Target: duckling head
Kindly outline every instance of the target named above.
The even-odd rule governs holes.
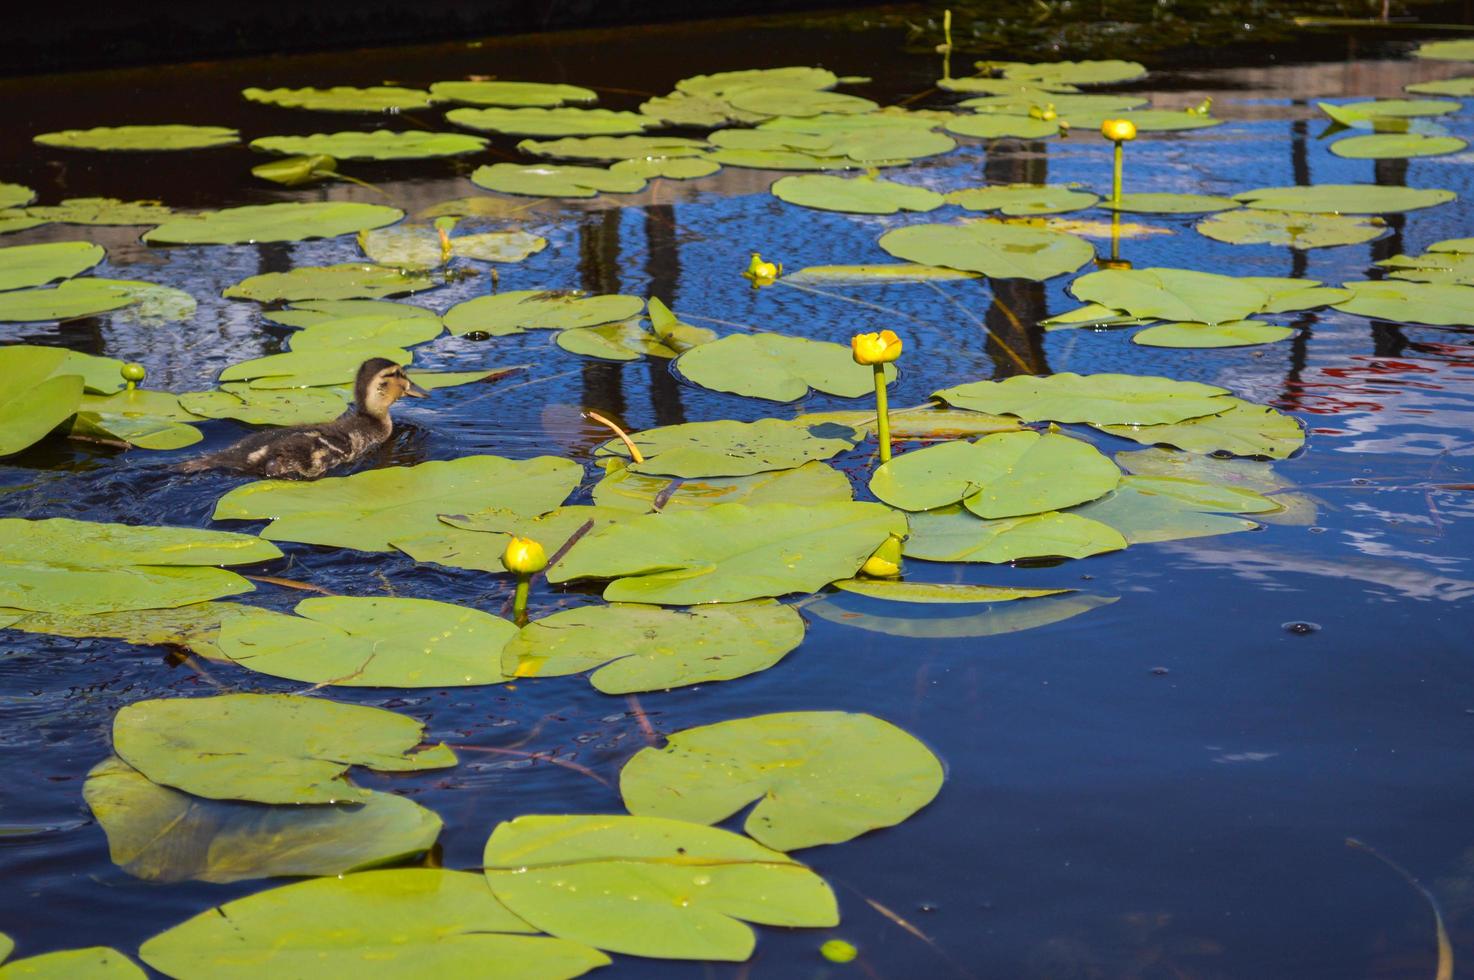
[[[386,358],[374,358],[363,362],[357,374],[354,390],[359,411],[378,418],[387,417],[391,405],[402,397],[425,397],[428,393],[412,383],[400,365]]]

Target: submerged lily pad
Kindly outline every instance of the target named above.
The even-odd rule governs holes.
[[[613,467],[593,489],[593,499],[599,506],[646,512],[657,509],[665,512],[708,507],[723,503],[820,503],[851,500],[853,495],[849,480],[843,473],[821,462],[811,462],[795,468],[737,477],[715,477],[688,479],[644,475],[623,467]]]
[[[0,347],[0,375],[7,379],[0,391],[0,457],[9,456],[33,445],[72,416],[79,409],[84,387],[83,377],[76,374],[55,375],[65,362],[67,352],[61,348]]]
[[[285,88],[265,89],[254,87],[244,89],[241,94],[248,101],[284,107],[317,111],[367,113],[396,113],[401,111],[427,108],[435,102],[430,92],[397,86],[374,86],[359,88],[347,86],[335,86],[330,88]]]
[[[155,201],[143,201],[125,202],[117,199],[95,197],[65,199],[58,205],[31,207],[26,210],[26,216],[48,222],[88,225],[111,226],[152,225],[168,220],[174,213],[172,209]]]
[[[904,518],[888,508],[874,503],[834,502],[814,505],[730,503],[702,509],[644,515],[605,528],[582,538],[548,574],[549,581],[561,582],[592,578],[615,579],[604,590],[604,599],[670,605],[736,601],[799,592],[813,592],[832,581],[851,577],[889,535],[904,533]]]
[[[1198,323],[1165,323],[1149,327],[1135,334],[1132,339],[1133,343],[1144,346],[1180,349],[1204,349],[1249,346],[1275,342],[1286,339],[1296,333],[1293,328],[1250,320],[1238,320],[1212,324]]]
[[[908,261],[981,273],[992,278],[1042,280],[1074,271],[1094,259],[1094,250],[1082,238],[1042,228],[990,222],[976,222],[962,225],[920,224],[897,229],[880,236],[879,246],[890,254]]]
[[[1018,376],[999,381],[979,381],[939,391],[932,396],[956,407],[993,414],[1014,415],[1026,421],[1113,423],[1146,425],[1173,422],[1227,411],[1231,404],[1220,396],[1228,395],[1225,389],[1196,382],[1178,381],[1160,377],[1114,374],[1079,375],[1069,371],[1045,377]]]
[[[144,242],[163,244],[223,244],[257,242],[281,242],[333,237],[392,224],[404,217],[404,212],[388,206],[348,202],[293,202],[239,207],[173,218],[143,235]]]
[[[502,651],[503,670],[510,677],[560,676],[594,670],[589,680],[595,688],[607,694],[653,691],[738,678],[770,668],[803,641],[805,626],[795,609],[767,600],[753,602],[697,606],[688,611],[667,610],[657,606],[621,603],[564,610],[530,623]]]
[[[380,469],[308,483],[276,480],[259,481],[235,488],[217,503],[214,520],[271,520],[261,534],[263,538],[374,551],[392,551],[391,539],[436,531],[441,513],[464,513],[493,505],[530,516],[550,511],[565,499],[582,477],[582,467],[568,460],[547,456],[515,461],[490,455]]]
[[[1117,212],[1177,214],[1217,212],[1240,208],[1242,204],[1234,199],[1218,196],[1186,193],[1149,192],[1145,193],[1123,193],[1119,199],[1105,198],[1100,203],[1100,207]]]
[[[843,397],[859,397],[874,390],[873,372],[856,364],[849,348],[840,344],[769,333],[731,335],[688,351],[674,362],[677,372],[704,388],[777,401],[792,401],[802,397],[812,389]],[[887,384],[895,379],[895,365],[885,365]]]
[[[1113,490],[1121,477],[1118,468],[1091,445],[1063,434],[1024,431],[996,433],[974,442],[955,441],[905,453],[878,467],[870,479],[870,489],[880,500],[906,511],[923,511],[962,501],[968,509],[982,517],[997,518],[1033,514],[1067,507],[1097,498]]]
[[[298,603],[292,616],[262,610],[233,616],[223,622],[218,647],[232,661],[252,670],[294,680],[339,686],[414,688],[495,684],[504,681],[497,652],[518,633],[516,626],[487,612],[443,602],[408,598],[315,597]]]
[[[1435,156],[1459,152],[1467,147],[1467,141],[1450,136],[1431,136],[1410,132],[1406,133],[1379,133],[1355,136],[1337,140],[1331,144],[1330,151],[1338,156],[1355,159],[1396,159]]]
[[[822,878],[788,856],[732,832],[679,820],[623,815],[525,816],[498,825],[487,842],[482,861],[491,890],[518,917],[553,935],[616,952],[662,959],[745,961],[751,956],[755,943],[754,931],[742,921],[789,927],[835,926],[840,921],[834,895]]]
[[[571,103],[592,103],[598,101],[597,93],[589,89],[569,84],[490,80],[486,81],[449,81],[433,83],[429,92],[437,99],[477,105],[548,107]]]
[[[442,316],[447,329],[458,335],[484,333],[493,336],[508,336],[535,329],[569,329],[594,326],[627,319],[640,313],[645,304],[640,297],[620,295],[586,296],[582,293],[539,290],[516,290],[478,297],[454,306]]]
[[[129,526],[55,518],[42,520],[0,519],[0,607],[74,615],[181,606],[254,590],[250,582],[235,573],[213,566],[262,562],[282,557],[276,546],[249,535],[176,527]]]
[[[944,203],[942,196],[928,189],[867,176],[848,178],[826,175],[801,175],[781,178],[769,189],[773,195],[787,202],[821,210],[867,214],[893,214],[901,211],[920,212],[932,211]]]
[[[888,263],[884,264],[810,266],[784,276],[784,280],[796,283],[826,283],[864,285],[871,284],[879,285],[951,281],[979,278],[976,273],[942,267],[908,263]]]
[[[1343,287],[1351,291],[1351,298],[1335,304],[1334,308],[1344,312],[1398,322],[1409,322],[1445,326],[1474,326],[1474,286],[1387,280],[1371,282],[1356,281],[1343,283]]]
[[[441,283],[425,275],[364,263],[348,263],[322,267],[300,267],[284,272],[255,275],[225,289],[222,294],[226,298],[242,298],[264,303],[283,301],[297,302],[307,300],[339,300],[396,296],[434,288]]]
[[[425,732],[422,722],[388,710],[293,695],[227,694],[207,697],[158,699],[132,703],[119,711],[113,722],[113,749],[120,758],[151,781],[209,799],[243,800],[277,804],[365,803],[373,794],[347,781],[346,770],[355,764],[386,773],[445,768],[456,764],[455,754],[444,744],[416,751]]]
[[[470,176],[471,181],[482,188],[503,193],[540,197],[593,197],[602,192],[632,193],[640,190],[647,184],[644,176],[624,170],[584,166],[543,164],[529,165],[498,163],[477,168]]]
[[[922,616],[885,615],[857,610],[850,605],[828,598],[807,603],[804,608],[807,613],[843,626],[886,635],[922,639],[955,639],[1000,636],[1051,625],[1114,603],[1115,597],[1081,594],[1045,595],[1026,603],[991,603],[984,611],[959,615],[943,615],[931,608]],[[905,586],[911,583],[876,582],[871,584]],[[921,589],[938,588],[930,585],[917,585]]]
[[[454,257],[502,263],[520,262],[544,249],[548,244],[545,238],[520,230],[501,231],[452,236],[448,238],[449,254],[444,253],[439,235],[433,227],[419,225],[399,225],[392,227],[367,230],[359,232],[358,244],[368,258],[377,264],[404,269],[435,269]]]
[[[269,136],[252,140],[251,149],[283,155],[326,155],[338,160],[383,160],[424,159],[472,154],[482,151],[489,144],[485,138],[459,134],[418,131],[398,132],[376,130],[368,132],[344,132],[303,136]]]
[[[1304,431],[1296,420],[1271,408],[1229,397],[1221,400],[1229,408],[1217,414],[1165,424],[1121,425],[1095,424],[1099,430],[1148,445],[1166,444],[1191,452],[1287,458],[1304,444]]]
[[[1016,183],[1012,184],[965,189],[951,192],[946,195],[946,202],[960,206],[969,211],[997,211],[1010,216],[1062,213],[1079,210],[1093,206],[1099,199],[1095,194],[1068,186]]]
[[[1387,225],[1378,218],[1369,219],[1347,215],[1248,209],[1241,209],[1232,212],[1214,215],[1199,222],[1195,228],[1206,237],[1231,244],[1255,244],[1276,245],[1304,249],[1362,243],[1379,237],[1386,232]]]
[[[544,137],[636,134],[658,125],[658,121],[640,113],[602,109],[528,107],[524,108],[459,108],[446,113],[447,120],[457,125],[480,131],[514,135]]]
[[[941,789],[944,776],[940,762],[918,739],[873,715],[832,711],[812,711],[760,715],[689,729],[670,735],[664,748],[647,747],[635,755],[621,771],[620,789],[627,808],[638,816],[668,817],[703,824],[717,824],[757,800],[743,825],[748,836],[781,851],[846,841],[872,830],[901,823],[930,802]]]
[[[149,939],[140,948],[140,958],[159,971],[173,977],[213,977],[229,980],[298,975],[410,977],[475,977],[493,980],[567,980],[610,962],[601,952],[568,940],[532,935],[536,930],[496,900],[481,874],[430,868],[402,868],[320,878],[294,883],[223,903]]]
[[[922,604],[957,604],[994,603],[1062,594],[1072,591],[1067,589],[1034,589],[949,583],[911,582],[892,580],[855,579],[833,583],[838,590],[895,602]]]
[[[83,787],[84,800],[107,836],[112,862],[136,878],[162,882],[194,880],[223,883],[264,877],[338,875],[419,855],[434,845],[442,826],[441,818],[407,798],[388,793],[373,793],[359,806],[264,807],[253,803],[202,799],[153,783],[115,756],[92,768]]]
[[[1200,323],[1218,323],[1241,320],[1260,310],[1269,298],[1262,288],[1235,277],[1183,269],[1149,268],[1145,269],[1106,269],[1087,274],[1071,283],[1070,290],[1077,298],[1124,312],[1133,317]]]
[[[191,150],[233,145],[239,142],[239,133],[235,129],[223,127],[183,125],[137,125],[116,127],[101,127],[85,130],[69,130],[39,134],[33,140],[40,145],[69,149],[101,151],[125,151],[130,152]]]
[[[25,632],[77,638],[108,638],[143,646],[164,646],[178,648],[210,660],[225,660],[216,646],[221,619],[227,614],[247,607],[231,602],[202,602],[169,609],[155,609],[76,615],[53,613],[27,613],[0,609],[0,621],[18,616],[8,627]]]
[[[1447,190],[1361,184],[1321,184],[1317,185],[1260,188],[1235,194],[1235,198],[1251,209],[1338,214],[1376,214],[1409,211],[1438,205],[1456,199],[1455,192]]]
[[[811,461],[824,460],[853,447],[859,436],[854,430],[838,425],[774,419],[762,419],[749,423],[730,420],[677,424],[642,431],[631,437],[645,461],[628,465],[630,472],[692,478],[729,477],[793,468]],[[629,451],[622,440],[614,439],[602,446],[600,452],[628,456]]]
[[[1124,537],[1108,525],[1070,513],[1053,512],[996,520],[982,520],[958,505],[909,515],[910,534],[903,546],[904,556],[923,560],[1004,563],[1022,559],[1045,557],[1083,558],[1128,547]]]
[[[103,260],[106,253],[100,245],[82,241],[64,241],[0,248],[0,292],[44,285],[57,280],[68,279],[92,268]]]

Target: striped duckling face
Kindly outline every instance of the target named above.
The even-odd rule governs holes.
[[[402,397],[425,397],[428,393],[414,384],[407,376],[402,366],[385,358],[375,358],[364,362],[360,367],[355,384],[355,398],[360,410],[368,414],[381,417],[387,415],[391,405]]]

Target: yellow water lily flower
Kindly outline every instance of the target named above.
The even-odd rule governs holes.
[[[537,573],[546,568],[548,562],[544,548],[537,541],[512,535],[502,555],[502,563],[507,570],[521,576],[529,576]]]
[[[855,363],[863,365],[877,365],[896,361],[902,355],[903,343],[897,334],[887,329],[878,333],[858,334],[852,337],[852,352]]]
[[[782,274],[783,267],[781,263],[774,263],[763,260],[759,252],[752,252],[748,269],[741,274],[751,281],[755,287],[770,285]]]
[[[876,578],[892,578],[900,575],[902,559],[902,542],[898,536],[892,535],[865,561],[860,570],[865,575]]]
[[[1131,120],[1119,119],[1106,119],[1101,125],[1101,133],[1107,139],[1117,143],[1134,140],[1137,135],[1137,128]]]

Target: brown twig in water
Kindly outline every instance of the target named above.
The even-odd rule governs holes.
[[[1355,838],[1347,838],[1345,842],[1347,847],[1366,852],[1393,870],[1422,895],[1427,902],[1434,915],[1438,956],[1435,980],[1452,980],[1454,963],[1453,952],[1439,904],[1435,896],[1419,880],[1403,867],[1365,843]]]
[[[296,693],[300,696],[312,694],[325,688],[352,680],[362,675],[368,666],[377,655],[372,653],[357,669],[350,673],[337,678],[318,683]]]
[[[653,744],[658,740],[658,736],[640,702],[635,694],[627,694],[627,701],[631,712],[635,717],[639,728],[649,744]]]
[[[335,596],[339,594],[317,585],[273,576],[255,575],[242,575],[249,580],[301,591],[312,592],[326,596]]]
[[[580,413],[582,417],[595,421],[611,429],[624,444],[628,450],[634,463],[639,464],[644,462],[644,457],[624,429],[604,416],[591,410],[586,410]]]
[[[980,318],[959,301],[932,282],[925,284],[957,307],[996,342],[1023,371],[1031,371],[1030,367],[998,334],[989,327],[984,319]],[[1023,331],[1022,324],[1011,310],[994,291],[992,297],[994,303],[1021,335]]]
[[[589,777],[609,789],[613,788],[607,780],[587,767],[543,752],[524,752],[514,749],[494,747],[451,744],[451,748],[456,751],[481,752],[491,754],[506,755],[548,762]]]

